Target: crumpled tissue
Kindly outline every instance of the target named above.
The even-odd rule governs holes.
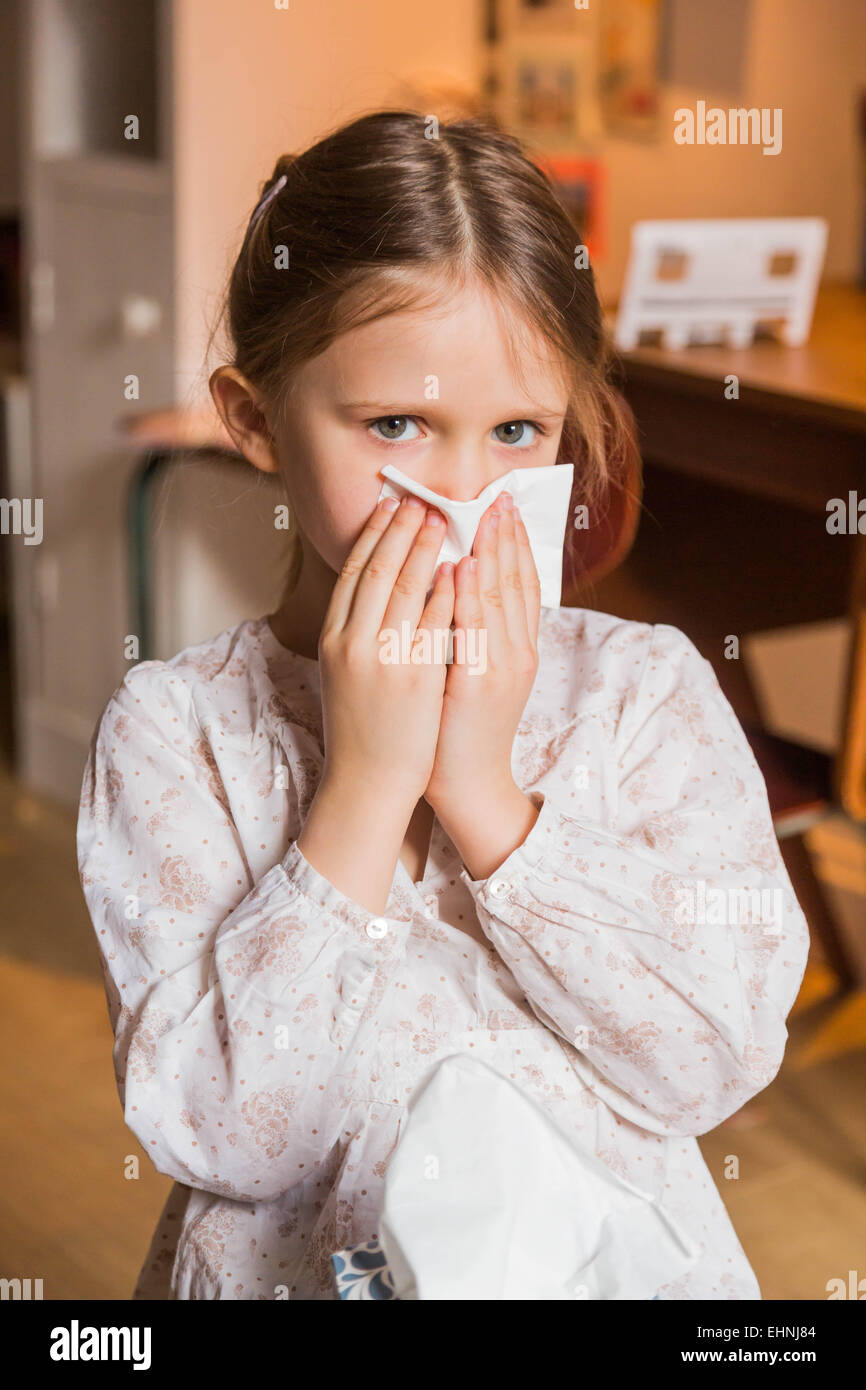
[[[654,1197],[618,1175],[593,1153],[582,1151],[545,1110],[506,1077],[480,1059],[461,1052],[436,1063],[411,1096],[399,1140],[388,1165],[378,1237],[381,1254],[365,1253],[376,1269],[379,1292],[369,1296],[415,1300],[647,1300],[694,1265],[701,1249]]]
[[[540,581],[542,607],[559,607],[561,598],[563,551],[573,480],[574,464],[565,463],[535,468],[529,467],[515,468],[487,485],[474,500],[459,501],[445,497],[418,483],[391,465],[384,466],[379,472],[386,480],[377,499],[413,494],[439,509],[447,519],[447,530],[436,562],[457,561],[470,554],[482,515],[502,491],[510,491],[520,511]]]

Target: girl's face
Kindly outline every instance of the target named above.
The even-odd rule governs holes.
[[[508,353],[504,312],[486,289],[468,288],[443,296],[443,308],[399,312],[345,333],[299,371],[293,399],[275,436],[281,469],[301,532],[335,574],[339,571],[376,504],[383,481],[378,471],[388,463],[425,486],[454,500],[472,500],[491,482],[516,467],[536,468],[555,464],[567,405],[567,392],[552,347],[524,328],[521,357],[522,387]]]

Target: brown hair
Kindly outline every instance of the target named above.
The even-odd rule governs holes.
[[[381,110],[344,124],[299,155],[282,155],[260,193],[259,203],[284,174],[285,184],[250,223],[229,281],[225,305],[236,366],[278,412],[291,400],[295,370],[351,328],[438,296],[419,285],[419,275],[455,287],[476,276],[556,349],[564,366],[570,397],[557,460],[575,463],[573,498],[587,504],[594,518],[606,495],[640,469],[630,412],[609,379],[614,356],[605,337],[592,268],[575,268],[576,228],[547,178],[525,153],[518,140],[485,115],[433,124],[433,119],[407,110]],[[290,594],[300,571],[300,547],[294,547],[287,590]],[[581,568],[566,544],[573,573]]]

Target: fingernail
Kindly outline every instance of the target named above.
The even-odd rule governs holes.
[[[383,500],[381,504],[382,508],[384,511],[393,513],[398,508],[399,504],[397,499],[389,497]]]
[[[425,506],[421,499],[413,495],[403,498],[407,505],[411,507],[418,508]]]
[[[427,513],[425,520],[425,526],[439,526],[443,525],[443,518],[438,512],[430,510]]]
[[[454,562],[442,562],[439,568],[441,576],[446,577],[450,575],[454,568]]]
[[[508,492],[503,492],[500,496],[500,500],[503,507],[507,509],[512,509],[514,505],[513,499]]]
[[[497,512],[493,512],[490,517],[490,523],[491,529],[495,530],[498,529],[499,519],[499,515]]]
[[[470,571],[475,572],[477,569],[477,557],[470,557],[469,563],[469,567]]]

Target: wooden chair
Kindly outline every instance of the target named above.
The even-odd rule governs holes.
[[[769,733],[758,725],[744,722],[743,727],[765,780],[774,827],[794,891],[812,930],[820,943],[826,961],[837,977],[840,991],[847,992],[858,984],[858,973],[849,948],[837,921],[824,886],[816,873],[805,835],[811,827],[837,808],[833,790],[834,761],[831,756]]]
[[[224,428],[215,408],[197,407],[192,409],[168,408],[125,415],[116,420],[116,428],[126,444],[140,451],[139,461],[130,481],[127,511],[129,549],[130,605],[133,629],[139,638],[140,660],[149,660],[155,655],[152,616],[151,534],[153,497],[160,481],[181,458],[205,455],[245,467],[249,467]]]

